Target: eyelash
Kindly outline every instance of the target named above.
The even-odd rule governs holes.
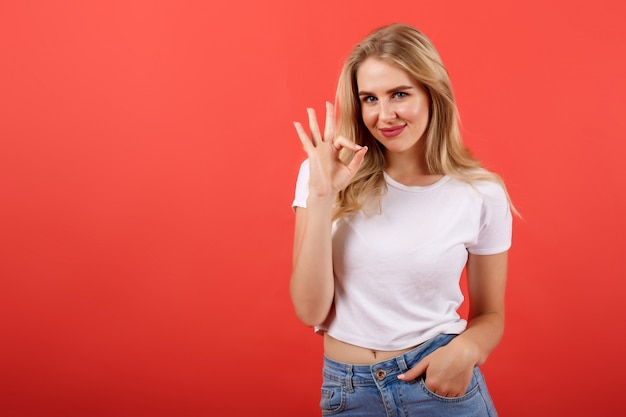
[[[405,92],[400,91],[392,94],[392,99],[396,98],[397,99],[401,99],[409,95]],[[367,96],[363,98],[363,102],[366,103],[373,103],[377,98],[373,96]]]

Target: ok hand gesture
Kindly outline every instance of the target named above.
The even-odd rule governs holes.
[[[323,136],[321,135],[315,112],[312,108],[307,109],[310,129],[310,137],[299,122],[293,122],[296,130],[309,159],[310,169],[309,190],[311,194],[320,197],[333,197],[340,191],[347,186],[358,170],[367,151],[367,147],[363,147],[342,136],[336,137],[334,128],[335,120],[333,104],[326,102],[326,117]],[[350,162],[346,164],[339,157],[339,151],[344,148],[350,150],[355,153]]]

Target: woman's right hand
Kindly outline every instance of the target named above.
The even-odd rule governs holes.
[[[312,108],[307,109],[310,131],[310,137],[299,122],[294,122],[297,133],[308,156],[310,168],[309,189],[310,194],[319,197],[333,198],[337,193],[345,188],[357,172],[368,149],[359,145],[342,136],[335,137],[335,123],[334,106],[326,101],[326,116],[323,136],[321,135],[315,112]],[[355,153],[350,162],[346,164],[338,157],[342,148],[350,150]]]

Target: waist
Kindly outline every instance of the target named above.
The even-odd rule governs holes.
[[[353,364],[368,365],[391,359],[404,354],[416,348],[418,346],[412,346],[405,349],[392,351],[380,350],[376,350],[350,344],[334,338],[327,333],[324,333],[324,352],[326,357],[337,362]]]
[[[440,334],[414,347],[399,351],[379,351],[383,354],[377,354],[377,357],[373,362],[365,358],[366,362],[359,363],[354,361],[357,357],[339,359],[332,357],[326,351],[324,357],[325,369],[340,372],[347,372],[357,374],[371,375],[372,369],[382,367],[391,369],[398,364],[403,364],[403,372],[412,367],[427,355],[431,353],[438,348],[445,345],[457,336],[456,334]],[[392,356],[396,352],[404,352]],[[344,343],[335,339],[336,342]],[[358,346],[356,348],[366,349]]]

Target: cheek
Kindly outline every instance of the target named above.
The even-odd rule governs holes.
[[[375,112],[370,109],[362,109],[361,115],[364,123],[366,127],[371,128],[376,123],[376,119]]]
[[[406,119],[412,120],[421,125],[423,124],[427,124],[429,119],[429,111],[428,107],[424,106],[414,106],[406,109],[404,113]]]

